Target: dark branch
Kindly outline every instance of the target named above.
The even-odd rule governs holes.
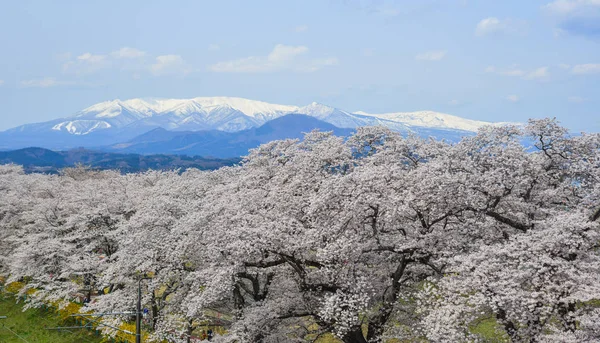
[[[600,208],[598,208],[595,212],[591,217],[592,218],[590,218],[592,222],[593,222],[599,219],[600,217]]]
[[[272,261],[268,261],[250,262],[246,262],[243,264],[247,267],[266,268],[268,268],[287,263],[285,259],[282,258],[277,260]]]
[[[518,230],[523,232],[527,232],[531,227],[518,222],[509,218],[505,217],[498,213],[493,211],[485,211],[485,214],[504,224],[508,225]]]
[[[280,319],[299,318],[310,316],[314,316],[314,313],[310,312],[299,312],[297,313],[289,313],[281,315],[280,315],[276,318]]]

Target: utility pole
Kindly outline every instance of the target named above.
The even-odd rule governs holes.
[[[92,329],[95,328],[93,325],[112,328],[112,329],[123,332],[130,335],[135,335],[135,343],[141,343],[141,322],[143,311],[142,313],[141,302],[142,295],[141,288],[141,281],[145,279],[152,279],[144,274],[138,278],[138,289],[136,311],[134,312],[122,312],[87,314],[75,314],[70,317],[86,317],[97,318],[83,326],[61,327],[47,328],[47,330],[60,330],[79,329],[88,328]],[[118,316],[126,315],[130,316],[135,314],[136,318],[136,331],[135,333],[112,326],[98,322],[102,317],[107,316],[120,315]],[[0,316],[0,320],[6,318],[5,316]]]
[[[138,279],[138,295],[136,311],[136,343],[141,343],[141,319],[142,315],[141,302],[141,281],[145,279],[149,279],[145,274]]]
[[[136,311],[136,343],[141,343],[141,282],[142,278],[141,277],[138,281],[138,295]]]

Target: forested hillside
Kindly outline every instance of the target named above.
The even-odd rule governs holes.
[[[146,155],[113,153],[81,149],[75,149],[67,151],[54,151],[46,149],[33,147],[11,151],[0,151],[0,164],[17,164],[23,166],[25,172],[29,173],[33,172],[57,174],[61,169],[79,165],[83,165],[96,170],[115,170],[125,173],[143,172],[149,170],[171,170],[180,169],[184,170],[190,168],[205,170],[211,170],[236,164],[241,160],[237,158],[229,158],[223,159],[178,155]]]
[[[82,312],[127,312],[135,309],[138,281],[143,286],[142,306],[149,310],[143,327],[158,341],[192,342],[209,328],[217,334],[213,342],[309,342],[336,337],[346,343],[383,342],[588,342],[600,341],[600,134],[571,136],[552,119],[531,120],[527,126],[486,127],[455,144],[410,136],[406,138],[383,127],[363,127],[347,139],[320,132],[310,132],[303,141],[285,140],[267,143],[252,151],[240,165],[211,171],[190,169],[185,172],[154,171],[132,174],[76,168],[64,169],[59,175],[25,174],[22,167],[13,164],[0,167],[0,274],[7,276],[6,283],[23,282],[20,294],[29,294],[27,306],[60,305],[88,298]],[[131,327],[132,316],[106,316],[100,321],[113,327]]]

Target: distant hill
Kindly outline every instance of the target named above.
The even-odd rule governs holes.
[[[171,155],[151,155],[125,154],[95,151],[84,149],[77,149],[66,151],[52,151],[47,149],[34,147],[10,151],[0,151],[0,164],[7,164],[12,163],[22,165],[27,172],[57,173],[60,169],[80,164],[88,166],[93,169],[106,170],[118,170],[124,173],[130,173],[144,171],[151,169],[160,170],[166,170],[196,168],[203,170],[213,170],[221,167],[234,165],[240,162],[240,158],[220,159]]]
[[[330,131],[339,136],[348,136],[355,130],[339,128],[333,125],[310,116],[301,114],[290,114],[271,120],[259,127],[236,132],[227,132],[214,130],[206,131],[186,131],[182,132],[170,131],[160,128],[151,131],[137,137],[125,143],[116,144],[102,150],[121,152],[144,154],[154,153],[196,155],[222,158],[246,155],[250,149],[255,148],[262,144],[275,140],[288,139],[302,139],[306,133],[316,129],[323,131]]]

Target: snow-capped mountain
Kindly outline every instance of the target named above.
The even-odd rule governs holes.
[[[338,127],[349,128],[356,128],[356,127],[368,125],[368,122],[352,114],[342,110],[314,102],[309,105],[297,109],[296,113],[308,115],[329,123]]]
[[[343,129],[309,116],[300,114],[289,114],[284,116],[271,120],[259,127],[235,132],[225,132],[216,130],[191,132],[187,131],[170,131],[160,128],[148,132],[129,141],[105,147],[104,150],[112,152],[146,154],[181,154],[191,156],[207,156],[221,158],[237,157],[247,155],[249,150],[257,147],[262,144],[275,140],[290,139],[302,139],[304,133],[317,129],[321,131],[330,131],[339,136],[348,136],[355,130],[351,129]]]
[[[401,132],[409,132],[410,130],[407,125],[401,122],[397,122],[360,113],[352,113],[342,110],[314,102],[307,106],[299,108],[296,113],[301,114],[305,114],[326,122],[341,128],[356,128],[362,126],[373,126],[382,125]]]
[[[475,132],[481,127],[487,125],[501,125],[506,123],[494,123],[472,120],[459,117],[447,114],[430,111],[404,112],[398,112],[378,114],[370,114],[362,111],[358,111],[354,114],[377,118],[392,122],[402,123],[410,127],[421,127],[469,131]]]
[[[96,104],[58,122],[53,121],[50,129],[76,135],[84,135],[102,130],[121,129],[126,127],[149,128],[161,127],[170,130],[182,131],[217,130],[233,132],[259,126],[273,119],[292,113],[305,114],[342,128],[353,128],[369,125],[383,125],[396,130],[408,130],[412,127],[421,127],[470,131],[475,131],[480,127],[490,123],[466,119],[446,114],[429,111],[374,114],[359,112],[353,113],[314,102],[303,107],[280,105],[234,97],[200,97],[191,99],[137,99],[108,101]]]
[[[171,130],[202,130],[215,129],[223,131],[238,131],[252,127],[259,126],[270,120],[295,111],[298,107],[292,106],[276,105],[263,102],[231,97],[201,97],[192,99],[133,99],[124,101],[116,100],[99,103],[85,109],[59,123],[52,126],[52,130],[63,131],[76,135],[86,135],[98,130],[115,129],[120,129],[128,126],[153,128],[160,127]]]
[[[197,131],[216,130],[226,132],[237,132],[262,126],[266,123],[289,114],[304,114],[339,128],[352,129],[362,126],[375,125],[382,125],[398,131],[454,139],[476,131],[480,127],[490,123],[462,118],[446,114],[429,111],[374,114],[363,112],[351,112],[318,103],[312,103],[304,107],[273,104],[247,99],[231,97],[199,97],[190,99],[145,99],[115,100],[98,103],[82,110],[71,116],[42,123],[24,125],[0,133],[0,149],[20,148],[30,146],[40,146],[54,148],[109,145],[127,141],[137,136],[158,128],[174,131]]]

